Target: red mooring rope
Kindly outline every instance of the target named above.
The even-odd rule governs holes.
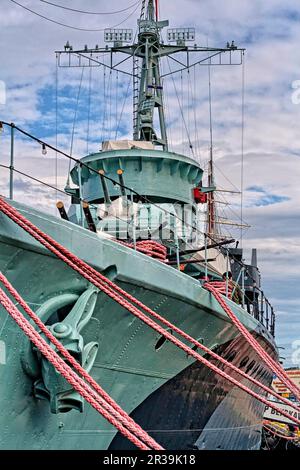
[[[126,246],[132,248],[136,248],[136,250],[150,257],[158,259],[159,261],[166,262],[167,260],[167,248],[158,242],[153,240],[147,240],[137,241],[135,247],[134,244],[125,242],[120,240],[113,240],[124,246]]]
[[[233,288],[232,287],[229,282],[223,281],[210,281],[206,284],[208,284],[213,287],[220,293],[223,295],[228,296],[229,299],[233,298],[232,297]]]
[[[102,398],[71,369],[67,364],[51,347],[34,328],[19,310],[18,310],[1,288],[0,290],[0,302],[14,320],[32,342],[38,349],[53,365],[56,369],[84,399],[89,403],[106,419],[141,450],[162,450],[162,448],[135,423],[133,421],[124,411],[118,413],[116,405],[109,396],[109,404]],[[58,348],[69,361],[70,356],[67,350],[60,344]],[[78,363],[73,360],[72,364],[77,370],[81,369]],[[56,344],[55,337],[51,337],[51,341]],[[101,389],[101,395],[106,395]],[[35,320],[33,313],[32,318]],[[97,389],[100,389],[99,384]],[[144,443],[141,439],[145,440]]]
[[[298,424],[300,423],[298,419],[290,415],[274,405],[269,403],[266,399],[244,385],[205,359],[192,349],[173,336],[173,335],[150,319],[133,305],[120,296],[117,292],[122,294],[133,302],[141,307],[164,324],[203,350],[207,349],[207,353],[211,355],[227,365],[231,368],[268,392],[275,396],[274,392],[266,387],[262,384],[230,364],[222,358],[211,351],[153,311],[92,268],[47,235],[41,231],[1,198],[0,199],[0,210],[9,217],[62,260],[101,290],[156,331],[197,360],[208,367],[212,370],[266,405],[270,406],[278,412],[291,419]],[[286,402],[292,406],[294,405],[287,400]],[[282,401],[284,401],[281,397],[277,395]]]
[[[223,296],[219,293],[217,289],[208,283],[203,286],[212,293],[218,302],[225,311],[234,324],[257,353],[270,368],[294,394],[300,400],[300,390],[294,382],[292,382],[285,372],[281,367],[263,348],[235,315],[226,302]]]

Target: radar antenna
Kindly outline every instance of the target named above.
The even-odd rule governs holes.
[[[167,151],[168,149],[168,142],[164,109],[163,94],[163,78],[198,65],[239,65],[243,63],[244,50],[237,47],[232,40],[223,48],[199,47],[195,44],[187,47],[187,42],[195,42],[195,28],[189,28],[167,29],[167,45],[163,41],[161,35],[162,30],[169,25],[168,21],[160,21],[158,13],[158,0],[143,0],[140,17],[138,21],[138,40],[133,45],[133,31],[129,29],[106,29],[104,34],[106,43],[112,43],[112,46],[90,48],[86,46],[82,49],[76,50],[67,42],[63,50],[56,52],[58,67],[106,67],[133,77],[133,140],[149,141]],[[160,62],[165,57],[170,58],[175,66],[166,73],[161,75]],[[114,58],[119,53],[127,56],[123,59],[115,62]],[[131,57],[133,61],[132,69],[128,70],[127,62]],[[108,56],[110,60],[105,62],[101,55]],[[201,53],[201,58],[194,58]],[[158,120],[155,118],[157,112]]]

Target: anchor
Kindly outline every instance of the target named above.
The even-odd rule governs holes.
[[[80,296],[73,307],[70,312],[63,321],[55,323],[48,327],[51,332],[80,364],[89,373],[96,359],[98,349],[98,342],[90,342],[84,345],[84,339],[81,332],[88,323],[92,317],[97,300],[98,290],[94,288],[89,288]],[[35,349],[34,349],[40,364],[40,376],[34,383],[34,394],[36,398],[43,399],[47,399],[50,403],[50,409],[53,414],[68,412],[73,409],[83,412],[84,408],[84,400],[56,370],[52,364]],[[57,352],[57,348],[51,344],[51,347]],[[47,341],[49,343],[48,339],[44,337]]]

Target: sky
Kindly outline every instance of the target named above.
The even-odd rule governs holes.
[[[203,46],[224,47],[229,40],[246,49],[244,66],[211,66],[213,144],[217,187],[238,192],[243,188],[243,221],[252,226],[243,232],[243,244],[248,262],[251,248],[257,248],[264,291],[274,306],[277,314],[276,337],[285,366],[300,366],[300,221],[300,150],[299,127],[300,105],[300,6],[297,0],[176,0],[160,0],[160,19],[169,19],[171,27],[196,27],[196,44]],[[74,156],[81,157],[100,148],[102,140],[130,138],[132,130],[130,80],[125,74],[104,72],[103,67],[90,70],[57,68],[54,51],[61,50],[68,39],[74,48],[104,46],[103,28],[116,26],[135,29],[140,5],[133,1],[111,0],[108,5],[104,0],[56,0],[52,3],[86,11],[108,13],[135,5],[130,9],[114,15],[90,15],[61,9],[40,0],[17,0],[23,5],[53,20],[79,28],[100,31],[81,31],[54,24],[23,9],[10,0],[1,0],[0,31],[0,119],[11,122],[68,152],[72,151]],[[166,112],[170,149],[191,156],[206,169],[210,137],[209,131],[208,66],[198,66],[164,81]],[[15,167],[63,190],[68,170],[68,161],[53,154],[42,155],[40,146],[17,136]],[[62,195],[16,174],[14,198],[55,214],[55,201]],[[219,192],[219,201],[228,201],[227,217],[237,220],[240,213],[240,195]],[[8,165],[9,135],[7,128],[0,138],[0,163]],[[8,172],[0,167],[0,188],[2,194],[8,194]],[[162,72],[167,73],[172,64],[164,62]],[[181,118],[180,107],[185,115],[185,124]],[[244,121],[242,110],[243,89],[244,93]],[[189,147],[189,140],[193,145],[193,153]]]

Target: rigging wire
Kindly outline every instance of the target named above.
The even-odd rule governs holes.
[[[89,153],[89,141],[90,127],[90,123],[91,105],[91,100],[92,82],[92,67],[90,67],[89,74],[88,96],[88,107],[87,126],[87,156]]]
[[[80,96],[83,78],[84,72],[85,67],[82,67],[82,71],[80,81],[77,97],[75,111],[73,121],[72,132],[71,136],[70,151],[70,156],[72,156],[73,152],[74,136],[76,123],[78,110]],[[69,164],[67,182],[68,187],[70,183],[70,178],[71,160],[69,160]]]
[[[110,138],[110,103],[111,105],[110,96],[111,80],[112,76],[111,73],[112,73],[110,69],[109,73],[107,78],[105,68],[104,70],[104,104],[103,125],[103,136],[102,141],[109,140]]]
[[[216,163],[214,161],[214,165],[222,175],[233,187],[236,191],[240,193],[240,188],[237,187],[226,175]]]
[[[130,88],[132,77],[130,76],[125,96],[123,102],[120,114],[119,121],[118,118],[117,114],[116,116],[116,121],[117,123],[115,135],[115,140],[117,140],[117,138],[119,130],[123,115],[126,103],[129,96]],[[142,4],[140,16],[140,19],[142,19],[145,9],[145,0],[142,0]],[[138,33],[138,28],[136,28],[134,39],[134,44],[136,40]],[[133,59],[134,61],[134,56]]]
[[[212,158],[213,160],[213,135],[212,116],[212,101],[211,82],[211,66],[209,63],[208,67],[208,71],[209,89],[209,122],[210,142],[210,150],[211,168],[211,172],[213,168],[212,167],[213,163]]]
[[[187,74],[187,101],[188,105],[187,112],[187,125],[189,130],[191,129],[190,120],[190,108],[191,104],[190,99],[190,88],[189,84],[190,78],[190,70],[188,67],[186,72]]]
[[[194,124],[194,143],[196,150],[198,164],[199,162],[202,167],[202,161],[200,147],[200,143],[198,131],[198,125],[197,104],[197,94],[196,89],[197,91],[196,82],[196,67],[194,67],[193,70],[193,87],[191,81],[191,77],[189,76],[190,80],[190,84],[192,97],[193,108]]]
[[[181,139],[182,143],[181,144],[182,148],[182,152],[183,154],[185,150],[184,147],[184,124],[182,119],[181,122]],[[183,105],[183,72],[182,70],[180,73],[180,77],[181,95],[181,101],[183,107]]]
[[[52,189],[57,192],[67,195],[70,197],[70,194],[63,190],[59,189],[59,188],[49,184],[30,175],[14,168],[13,171],[32,180],[45,186]],[[10,169],[10,166],[2,164],[0,164],[0,167],[7,169]],[[74,195],[72,195],[73,198],[80,200]]]
[[[142,3],[140,16],[140,20],[145,19],[146,19],[145,16],[146,0],[142,0]]]
[[[170,127],[171,121],[170,107],[169,98],[169,93],[168,82],[163,79],[162,80],[162,84],[164,91],[165,113],[166,111],[166,120],[168,135],[169,148],[173,149],[173,136],[171,130],[171,125]],[[163,69],[163,62],[162,65],[162,71]]]
[[[109,140],[110,140],[111,128],[111,90],[112,74],[112,70],[109,71],[109,74],[107,78],[106,70],[104,67],[104,98],[103,96],[104,102],[103,122],[102,125],[102,141]]]
[[[239,189],[224,173],[218,165],[214,161],[214,167],[216,167],[227,181],[238,191],[241,192],[241,210],[240,214],[238,214],[229,206],[229,210],[236,216],[240,219],[241,226],[240,232],[241,244],[242,242],[244,226],[243,228],[242,225],[246,223],[243,217],[243,173],[244,167],[243,169],[244,159],[244,80],[245,82],[244,76],[244,72],[243,70],[242,81],[242,121],[241,128],[242,126],[241,155],[242,162],[241,169],[241,191]],[[211,88],[209,88],[210,112],[210,129],[211,149],[212,153],[212,147],[213,143],[212,134],[211,110]],[[211,79],[211,75],[210,64],[209,67],[209,82]],[[222,209],[223,212],[226,216],[224,209]],[[244,60],[243,62],[243,68],[244,66]]]
[[[115,129],[117,125],[118,112],[119,98],[119,73],[117,70],[116,77],[116,90],[115,94],[116,98],[115,105]]]
[[[58,148],[58,56],[56,53],[56,63],[55,84],[55,135],[56,149]],[[58,186],[58,154],[56,150],[55,154],[55,183],[56,189]],[[56,194],[56,200],[57,198],[57,192]]]
[[[225,211],[225,207],[226,207],[226,211],[230,211],[239,221],[240,216],[232,207],[228,202],[224,196],[220,194],[219,197],[222,200],[217,202],[219,208],[219,204],[220,206],[220,211],[222,211],[223,215],[222,217],[219,213],[218,216],[219,218],[223,218],[224,219],[229,220],[227,216],[228,215]],[[247,225],[247,227],[243,227],[243,229],[249,229],[250,227],[244,219],[241,222],[242,225]],[[239,228],[239,223],[237,223],[236,224]]]
[[[103,67],[103,110],[102,123],[101,138],[101,142],[103,142],[105,140],[104,135],[105,126],[106,112],[106,67]]]
[[[208,67],[208,79],[209,101],[209,124],[210,146],[209,154],[208,175],[208,186],[214,186],[214,169],[213,164],[214,166],[213,155],[213,138],[212,115],[212,107],[211,74],[211,65],[209,62]],[[214,200],[214,193],[208,193],[207,216],[207,231],[211,231],[215,230],[216,208]],[[219,229],[217,234],[219,236]]]
[[[222,205],[226,203],[227,209],[227,210],[231,211],[232,214],[240,221],[242,225],[247,225],[247,227],[242,227],[243,232],[250,229],[250,226],[248,226],[249,224],[244,219],[240,219],[240,214],[233,209],[231,204],[230,204],[222,193],[218,193],[220,194],[218,196],[221,200],[220,204]],[[235,186],[226,176],[216,164],[215,162],[214,165],[223,175],[228,181],[230,183],[234,186]],[[240,193],[239,189],[238,192]]]
[[[96,32],[105,31],[106,28],[94,29],[77,27],[60,22],[52,19],[39,13],[20,3],[15,0],[8,0],[15,4],[27,11],[45,20],[50,22],[70,29],[89,32]],[[117,24],[109,27],[109,29],[115,28],[121,25],[126,22],[129,18],[133,16],[137,10],[139,6],[139,3],[137,6],[124,20]]]
[[[164,99],[164,100],[166,104],[165,110],[166,112],[166,122],[170,124],[168,125],[167,123],[168,139],[169,145],[172,150],[173,148],[173,135],[171,131],[171,120],[170,109],[168,93],[166,85],[166,82],[162,81],[163,86],[165,90]]]
[[[191,75],[190,68],[188,68],[188,101],[189,105],[188,112],[189,130],[193,127],[194,135],[194,142],[193,146],[196,151],[195,160],[202,166],[200,151],[199,144],[198,130],[197,123],[198,122],[197,117],[197,106],[196,95],[197,97],[196,88],[196,69],[194,66],[193,71],[193,86],[192,83],[192,79]],[[190,115],[190,108],[194,109],[193,110],[193,119]],[[190,124],[193,120],[193,126]],[[198,157],[199,154],[199,159]]]
[[[176,85],[173,75],[171,75],[172,81],[174,88],[177,100],[179,107],[183,125],[185,129],[189,144],[189,147],[193,157],[194,157],[194,150],[189,132],[189,131],[184,115],[183,111],[183,107],[181,104],[180,99]],[[170,62],[169,63],[169,59],[167,56],[167,61],[170,72],[171,71]]]
[[[116,130],[115,136],[115,140],[117,140],[117,138],[120,126],[124,111],[127,100],[128,100],[130,88],[132,78],[130,76],[129,79],[128,84],[125,96],[123,102],[119,118]]]
[[[109,140],[111,140],[112,130],[112,80],[113,82],[112,75],[112,70],[110,70],[109,81],[109,86],[108,90],[109,96],[108,95],[109,103]]]
[[[21,171],[14,168],[14,170],[13,171],[23,176],[44,186],[54,190],[56,192],[58,192],[75,200],[79,203],[82,202],[82,203],[87,201],[73,194],[72,195],[66,191],[52,185],[44,181],[34,177],[26,173]],[[115,214],[113,214],[112,217],[122,222],[125,222],[128,226],[132,226],[132,221],[129,221],[125,219],[123,219],[119,217]],[[96,210],[98,210],[99,206],[92,203],[88,203],[90,204],[88,205]],[[6,169],[10,170],[10,166],[2,164],[0,164],[0,167]],[[100,209],[103,213],[105,210]]]
[[[58,8],[79,13],[93,15],[112,15],[124,12],[129,10],[135,6],[141,3],[141,0],[139,0],[126,8],[119,10],[108,12],[94,12],[83,10],[76,9],[57,4],[46,0],[39,0],[43,3],[48,4],[57,8]]]
[[[244,207],[243,209],[244,199],[244,142],[245,120],[245,54],[243,53],[242,76],[242,92],[241,115],[241,212],[240,216],[241,218],[241,222],[243,219],[243,213]],[[241,232],[240,237],[241,247],[243,247],[243,230],[241,227]]]

